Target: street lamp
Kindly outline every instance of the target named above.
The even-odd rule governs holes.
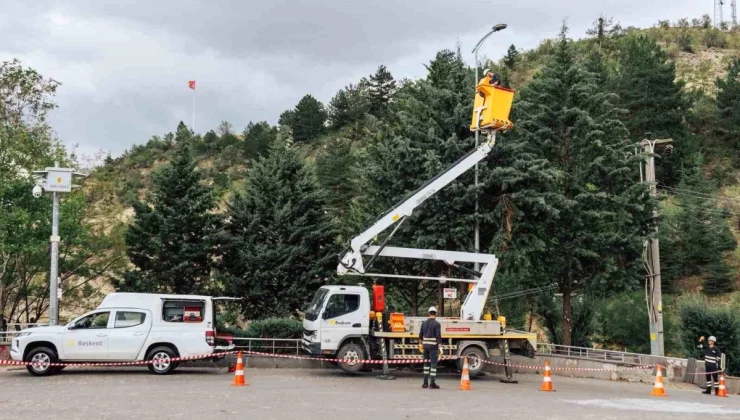
[[[478,70],[479,66],[478,59],[478,51],[486,39],[491,35],[507,28],[507,24],[495,24],[492,28],[485,36],[481,38],[472,51],[475,57],[475,71],[474,90],[478,83]],[[477,196],[478,180],[479,177],[478,172],[478,163],[475,164],[474,175],[475,179],[474,182],[476,189],[475,216],[476,215],[474,244],[476,253],[478,253],[480,248],[480,242],[479,233],[480,227],[477,215],[478,217],[479,205]],[[475,130],[475,148],[477,149],[479,145],[479,130]],[[479,271],[479,264],[475,262],[475,271]]]
[[[59,200],[58,193],[65,192],[69,192],[79,186],[71,184],[74,177],[86,177],[86,174],[78,173],[70,168],[60,168],[58,162],[54,162],[54,167],[48,167],[42,171],[33,171],[35,183],[32,193],[35,198],[41,197],[44,190],[52,192],[53,198],[52,233],[50,238],[51,246],[50,283],[49,325],[57,325],[58,313],[58,300],[61,296],[61,288],[58,287],[58,247],[60,239],[59,232]]]

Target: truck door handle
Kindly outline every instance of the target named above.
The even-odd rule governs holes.
[[[361,323],[356,323],[351,326],[354,328],[359,328],[361,327]]]
[[[144,332],[138,332],[133,334],[135,335],[133,336],[140,336],[144,335]]]
[[[105,337],[108,335],[104,333],[99,333],[101,334],[97,334],[97,337]]]

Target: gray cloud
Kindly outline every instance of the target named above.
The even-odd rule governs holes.
[[[186,80],[197,79],[196,128],[199,133],[216,126],[220,120],[229,120],[239,129],[252,119],[276,122],[278,115],[308,92],[325,102],[341,87],[373,72],[378,64],[386,64],[397,78],[422,76],[425,64],[440,48],[454,48],[458,41],[470,62],[469,50],[494,22],[507,22],[510,28],[487,41],[480,54],[498,58],[511,43],[531,49],[542,39],[556,34],[563,19],[567,19],[572,35],[579,38],[601,12],[627,25],[648,26],[660,19],[692,18],[711,11],[711,4],[700,4],[693,0],[631,0],[595,2],[588,0],[510,2],[470,0],[392,0],[251,1],[201,0],[160,1],[124,0],[3,0],[0,23],[0,60],[16,57],[45,74],[63,82],[57,98],[60,108],[53,113],[52,122],[61,139],[70,144],[79,143],[83,152],[105,149],[118,154],[133,144],[145,142],[150,135],[172,131],[180,119],[190,125],[193,93],[187,87]]]

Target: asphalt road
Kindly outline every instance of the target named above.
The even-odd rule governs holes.
[[[396,419],[473,419],[477,420],[506,418],[541,419],[625,419],[646,418],[655,419],[740,418],[740,396],[725,398],[702,395],[697,388],[679,389],[668,386],[668,398],[650,397],[652,386],[645,384],[553,377],[556,393],[539,392],[541,378],[536,375],[518,375],[519,384],[502,384],[495,376],[472,380],[473,391],[458,391],[459,378],[453,374],[440,377],[441,390],[421,389],[419,373],[399,373],[395,381],[378,381],[374,375],[348,376],[338,371],[326,370],[254,369],[247,371],[248,387],[231,387],[232,375],[217,369],[181,369],[171,376],[153,376],[144,369],[89,369],[69,368],[60,375],[46,378],[36,378],[17,368],[13,370],[0,370],[0,418],[9,420],[40,419],[237,419],[353,419],[391,420]]]

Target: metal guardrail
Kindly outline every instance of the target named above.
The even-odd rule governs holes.
[[[301,354],[302,343],[302,339],[288,339],[266,338],[252,338],[234,337],[233,340],[236,350],[243,350],[278,354],[297,355]]]
[[[608,350],[569,346],[545,343],[538,343],[537,355],[549,355],[576,358],[612,363],[639,365],[644,365],[652,363],[649,355]]]
[[[17,333],[24,329],[30,328],[49,325],[46,323],[7,323],[7,329],[3,330],[0,330],[0,344],[6,344],[11,342],[15,335]]]

